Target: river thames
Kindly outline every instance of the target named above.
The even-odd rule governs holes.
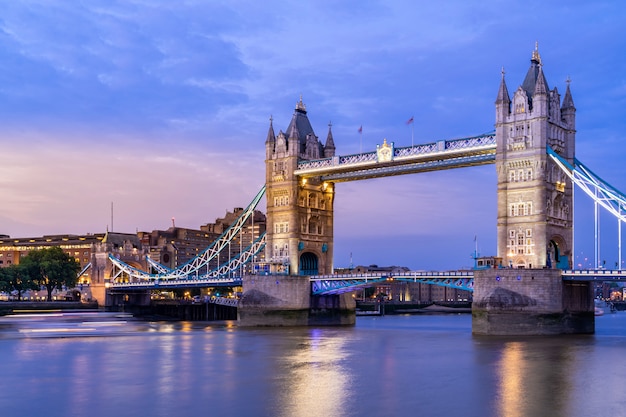
[[[471,335],[471,315],[463,314],[358,317],[355,327],[289,328],[236,328],[236,322],[204,323],[144,323],[117,319],[93,320],[81,324],[81,333],[52,317],[43,323],[10,325],[0,335],[0,415],[5,416],[86,416],[90,417],[139,416],[474,416],[547,416],[626,416],[626,311],[597,317],[595,335],[548,337],[477,337]]]

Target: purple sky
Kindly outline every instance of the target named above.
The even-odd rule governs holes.
[[[301,93],[316,134],[324,140],[331,120],[338,155],[372,150],[386,138],[399,146],[411,145],[411,129],[405,122],[413,115],[415,144],[493,131],[496,95],[503,66],[510,92],[522,83],[537,40],[549,86],[564,92],[568,76],[577,112],[577,157],[616,188],[626,191],[626,10],[622,1],[510,2],[491,0],[479,2],[352,1],[244,2],[107,0],[84,2],[23,0],[4,4],[0,22],[0,233],[21,237],[63,233],[96,233],[111,228],[111,202],[114,206],[114,231],[126,232],[169,228],[173,216],[177,226],[197,228],[236,207],[246,206],[260,188],[264,177],[264,142],[271,115],[277,131],[286,128]],[[335,211],[335,267],[353,264],[405,265],[417,269],[454,269],[470,265],[476,235],[482,255],[495,255],[496,217],[495,167],[490,166],[338,184]],[[576,257],[593,257],[593,203],[580,192],[576,202]],[[616,220],[601,218],[602,254],[610,265],[617,260]],[[357,130],[363,125],[362,142]]]

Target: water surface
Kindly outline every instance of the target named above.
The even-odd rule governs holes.
[[[121,327],[102,319],[103,324],[64,324],[51,318],[43,326],[55,327],[55,332],[16,332],[14,328],[0,333],[0,412],[2,416],[275,416],[516,416],[613,416],[626,414],[626,312],[597,317],[596,335],[547,337],[472,337],[470,314],[359,317],[355,327],[287,328],[237,328],[235,323],[137,323],[129,320]],[[96,328],[84,334],[73,330],[56,332],[62,326]]]

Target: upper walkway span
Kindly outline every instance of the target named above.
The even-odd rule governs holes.
[[[324,181],[342,182],[439,170],[489,164],[493,164],[495,160],[496,147],[495,134],[492,133],[460,139],[444,140],[426,144],[395,148],[392,143],[385,142],[375,151],[357,154],[312,160],[303,160],[298,162],[297,169],[294,174],[302,178],[319,177]]]

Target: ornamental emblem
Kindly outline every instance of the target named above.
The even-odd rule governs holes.
[[[377,162],[389,162],[393,160],[393,154],[394,152],[393,147],[394,145],[392,141],[391,144],[387,144],[386,137],[382,145],[377,145]]]

